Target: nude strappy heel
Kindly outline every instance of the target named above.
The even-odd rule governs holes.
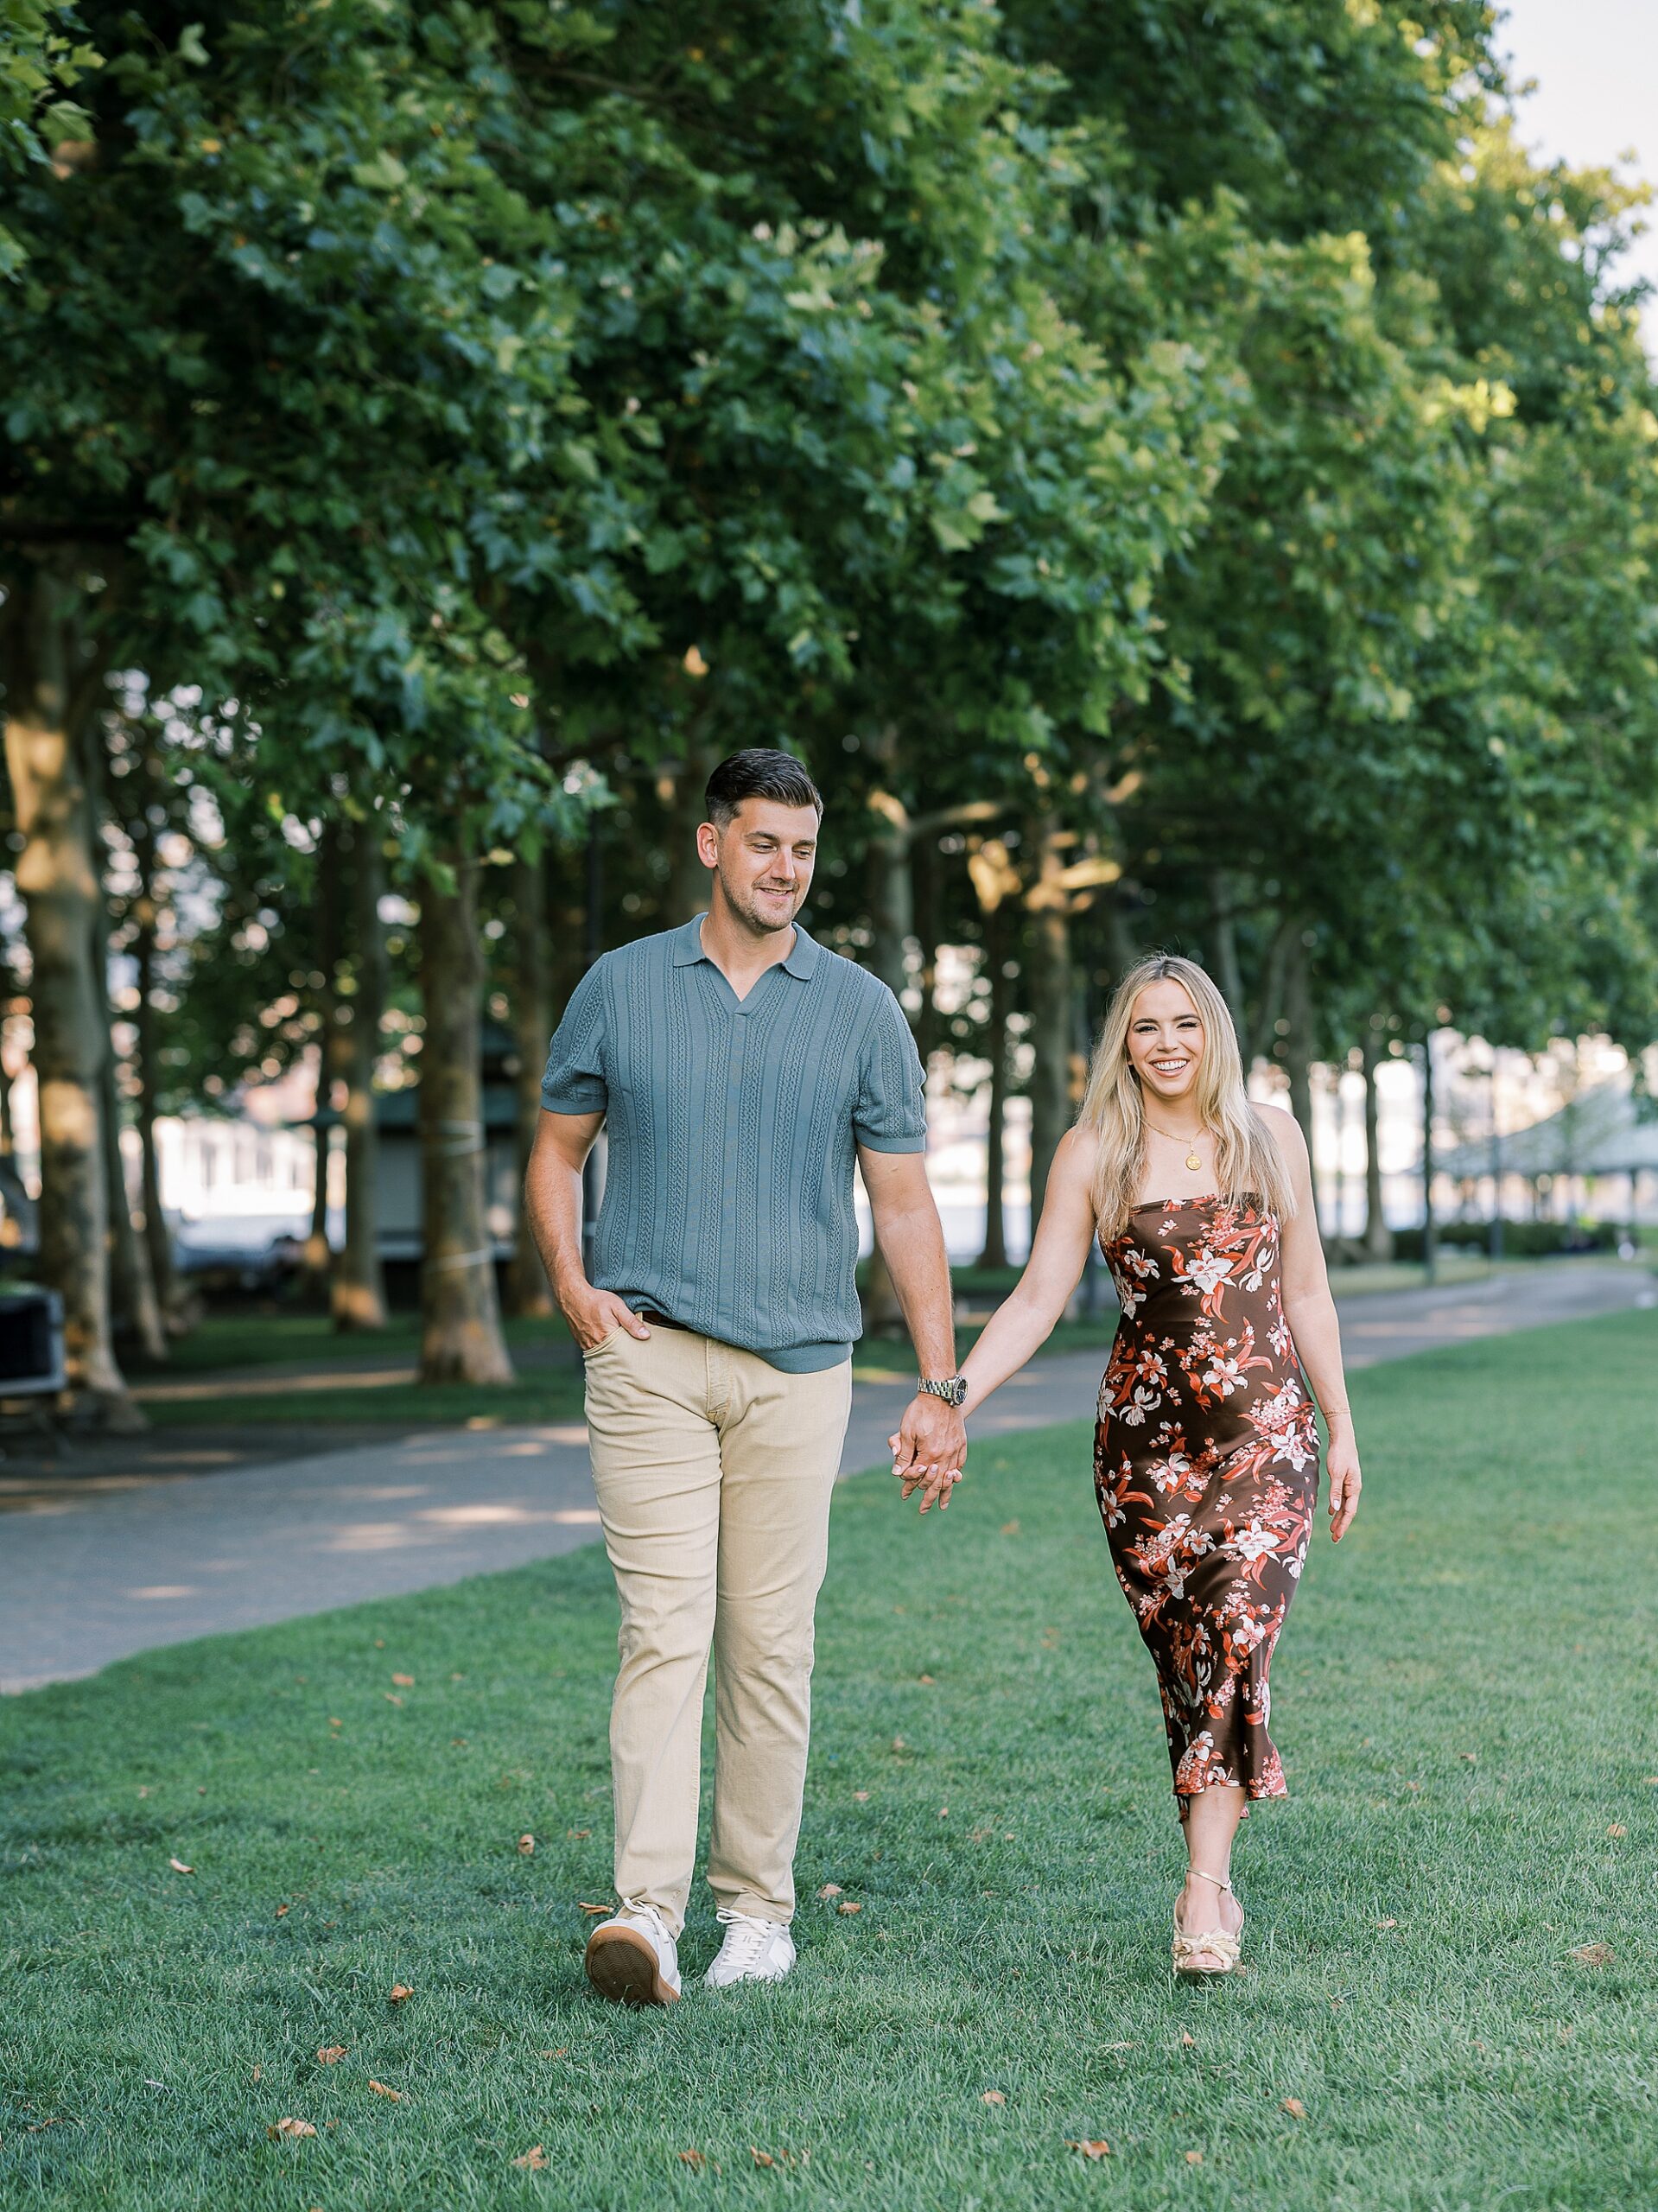
[[[1186,1934],[1176,1925],[1172,1945],[1172,1965],[1175,1974],[1197,1980],[1234,1972],[1240,1960],[1242,1927],[1236,1936],[1218,1928],[1197,1934]],[[1189,1875],[1209,1882],[1227,1895],[1235,1896],[1229,1882],[1191,1868]],[[1220,1964],[1195,1965],[1194,1960],[1206,1955],[1220,1961]]]

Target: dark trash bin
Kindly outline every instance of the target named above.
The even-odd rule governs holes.
[[[0,1294],[0,1399],[54,1394],[65,1389],[65,1357],[62,1300],[57,1294],[42,1290],[20,1290]]]

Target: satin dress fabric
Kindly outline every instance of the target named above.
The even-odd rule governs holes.
[[[1095,1446],[1096,1490],[1116,1573],[1156,1667],[1179,1814],[1185,1819],[1191,1796],[1215,1785],[1239,1786],[1250,1800],[1286,1794],[1282,1764],[1270,1733],[1270,1662],[1305,1560],[1317,1499],[1319,1465],[1314,1411],[1281,1304],[1279,1220],[1261,1203],[1210,1196],[1151,1202],[1135,1208],[1123,1232],[1102,1246],[1121,1303],[1121,1317],[1100,1391]]]

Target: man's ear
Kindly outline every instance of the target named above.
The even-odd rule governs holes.
[[[718,865],[720,832],[712,823],[705,822],[697,827],[696,840],[698,856],[703,865],[711,870]]]

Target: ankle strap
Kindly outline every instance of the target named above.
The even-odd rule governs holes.
[[[1190,1877],[1200,1878],[1211,1883],[1224,1893],[1232,1894],[1230,1880],[1218,1878],[1194,1867],[1188,1869]]]

